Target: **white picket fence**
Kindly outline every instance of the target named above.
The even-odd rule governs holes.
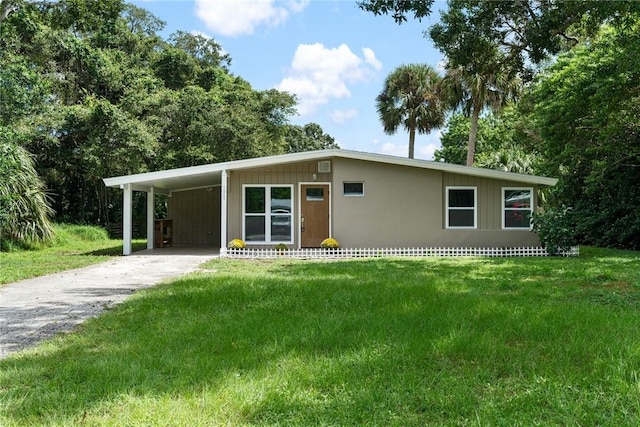
[[[379,257],[533,257],[548,256],[546,249],[541,247],[511,247],[489,248],[464,248],[443,247],[439,248],[348,248],[326,249],[315,248],[311,249],[295,249],[285,250],[248,248],[244,249],[222,249],[220,257],[259,259],[277,258],[316,259],[337,259]],[[561,256],[579,256],[579,246],[573,246],[570,251],[563,252]]]

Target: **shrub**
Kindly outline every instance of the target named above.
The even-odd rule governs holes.
[[[231,249],[244,249],[246,248],[246,244],[243,240],[239,239],[232,239],[228,244],[228,248]]]
[[[324,248],[339,248],[339,242],[333,238],[328,238],[324,240],[323,240],[321,244],[321,247]]]
[[[286,245],[283,243],[279,243],[273,247],[277,251],[287,251],[288,249],[287,245]]]
[[[546,248],[549,255],[559,255],[561,252],[570,250],[571,247],[576,244],[576,234],[574,222],[571,216],[571,208],[563,205],[561,209],[552,209],[542,213],[534,213],[531,220],[533,227],[533,231],[537,233],[543,247]]]

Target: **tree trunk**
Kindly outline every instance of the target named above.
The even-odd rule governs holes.
[[[479,117],[481,110],[481,104],[478,102],[474,102],[474,108],[472,114],[470,126],[470,130],[468,142],[468,150],[467,155],[466,166],[473,166],[474,161],[475,157],[475,149],[477,136]]]
[[[409,151],[408,156],[411,160],[412,159],[414,158],[415,138],[415,126],[412,126],[409,132]]]
[[[0,2],[0,23],[8,17],[16,8],[16,6],[9,0],[3,0],[1,1]]]

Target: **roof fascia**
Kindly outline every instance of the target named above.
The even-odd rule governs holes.
[[[530,175],[450,164],[440,162],[396,157],[382,154],[369,153],[340,149],[329,149],[249,159],[240,160],[161,171],[102,179],[107,187],[119,187],[125,184],[134,184],[138,182],[146,182],[156,180],[167,179],[204,174],[271,166],[288,163],[337,157],[422,168],[466,175],[512,181],[549,186],[554,186],[558,180],[553,178]]]

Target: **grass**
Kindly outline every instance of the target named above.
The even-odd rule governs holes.
[[[56,234],[56,243],[49,247],[35,248],[31,250],[17,250],[9,252],[0,252],[0,285],[24,279],[86,266],[104,261],[108,256],[117,256],[122,254],[122,241],[110,239],[104,229],[93,226],[86,226],[59,224],[54,227]],[[133,244],[133,249],[138,250],[146,247],[146,240],[136,240]]]
[[[640,253],[583,248],[581,258],[437,259],[377,259],[327,262],[214,260],[205,266],[209,269],[136,294],[129,301],[80,327],[77,333],[63,335],[38,347],[0,361],[0,426],[89,426],[336,425],[422,426],[427,425],[640,425]]]

